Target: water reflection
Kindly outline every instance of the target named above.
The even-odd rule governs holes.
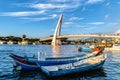
[[[60,57],[61,53],[61,46],[59,45],[55,46],[52,46],[52,49],[53,57]]]
[[[80,73],[71,74],[58,77],[55,77],[54,80],[72,80],[70,79],[79,80],[93,80],[91,79],[98,80],[105,80],[106,74],[104,70],[104,68],[100,68],[100,69],[93,70]]]
[[[104,70],[104,68],[99,68],[101,69],[98,69],[90,71],[79,73],[70,74],[62,76],[57,77],[53,77],[51,78],[47,76],[45,75],[47,74],[45,74],[40,71],[14,71],[14,75],[18,75],[15,77],[19,80],[73,80],[71,79],[78,80],[87,80],[89,79],[102,80],[100,79],[104,80],[106,76],[106,74]]]
[[[48,80],[49,77],[46,77],[46,75],[40,71],[39,70],[37,71],[17,71],[16,74],[18,75],[17,79],[20,80]]]

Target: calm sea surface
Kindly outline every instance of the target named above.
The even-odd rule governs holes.
[[[59,77],[51,78],[47,77],[45,74],[40,71],[16,71],[13,67],[13,62],[14,62],[9,56],[10,53],[18,54],[19,55],[24,56],[26,55],[31,57],[34,56],[38,57],[37,56],[38,51],[40,52],[44,52],[46,53],[46,57],[50,57],[54,56],[55,57],[64,56],[68,56],[81,55],[81,52],[77,52],[75,45],[64,45],[56,47],[53,47],[49,45],[28,45],[24,46],[18,45],[11,45],[3,44],[5,45],[0,45],[0,80],[120,80],[120,52],[106,52],[108,55],[107,59],[105,63],[101,69],[93,70],[94,71],[89,71],[81,73],[72,74]],[[83,52],[82,54],[84,54]]]

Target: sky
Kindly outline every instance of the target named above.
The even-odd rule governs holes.
[[[0,36],[20,36],[24,34],[28,36],[26,37],[33,38],[41,38],[48,37],[53,34],[60,15],[63,14],[63,20],[61,29],[61,33],[62,35],[75,34],[80,34],[99,33],[112,34],[116,33],[120,33],[120,0],[0,0]]]

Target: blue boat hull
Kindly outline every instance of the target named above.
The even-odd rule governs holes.
[[[35,62],[39,64],[40,65],[32,65],[23,63],[16,61],[16,63],[20,66],[22,70],[40,70],[41,68],[41,66],[45,66],[58,65],[71,63],[76,61],[68,62],[66,61],[62,62],[64,61],[60,62],[61,61],[57,62],[53,61],[47,62],[46,61],[42,62]]]
[[[66,64],[76,62],[78,60],[73,60],[69,61],[65,60],[67,61],[39,61],[35,62],[37,63],[41,66],[46,66],[57,65]]]
[[[92,70],[98,69],[102,67],[105,61],[101,62],[103,63],[97,63],[99,64],[92,65],[85,67],[80,67],[75,69],[67,70],[62,70],[64,71],[60,70],[62,71],[57,71],[49,72],[42,68],[42,71],[46,73],[47,75],[51,77],[64,75],[67,74],[75,73],[87,71]]]
[[[41,70],[49,76],[51,77],[55,76],[59,76],[67,74],[75,73],[80,72],[91,70],[97,69],[102,67],[106,59],[106,54],[102,54],[95,57],[92,57],[87,59],[81,60],[83,61],[78,61],[73,63],[62,65],[48,66],[41,66]]]
[[[21,68],[18,70],[40,70],[41,69],[40,66],[36,65],[23,64],[23,63],[16,61],[19,66],[17,66]]]

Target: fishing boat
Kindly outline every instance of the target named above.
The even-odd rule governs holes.
[[[77,47],[77,51],[84,52],[92,52],[94,48],[97,48],[95,47],[89,47],[88,45],[84,46],[78,46],[77,44],[76,49]]]
[[[45,66],[58,65],[72,63],[82,60],[88,58],[96,56],[100,54],[101,53],[102,53],[101,49],[96,49],[98,48],[94,49],[94,51],[83,56],[79,56],[65,57],[60,57],[54,58],[56,57],[45,58],[41,59],[41,57],[39,60],[39,56],[37,60],[37,58],[26,57],[22,57],[14,54],[10,54],[10,57],[15,61],[16,65],[22,67],[19,69],[28,70],[35,70],[40,69],[41,66]]]
[[[113,46],[109,48],[105,48],[106,51],[120,51],[120,44],[113,44]]]
[[[93,50],[93,48],[85,47],[77,47],[78,52],[79,51],[88,52],[92,52]]]
[[[70,63],[77,61],[79,58],[77,57],[72,57],[74,58],[71,57],[73,59],[69,59],[70,57],[68,59],[66,56],[66,60],[64,56],[64,58],[59,58],[57,61],[57,58],[52,58],[54,59],[50,58],[52,60],[45,59],[47,60],[43,60],[31,59],[30,60],[23,57],[22,57],[15,55],[10,55],[10,56],[15,62],[15,66],[20,68],[18,69],[21,70],[21,69],[24,70],[36,70],[40,69],[41,64],[43,66],[56,65],[58,65]]]
[[[93,57],[85,59],[72,63],[65,64],[59,65],[45,66],[41,66],[41,70],[46,74],[51,77],[64,75],[67,74],[81,72],[91,70],[97,69],[102,67],[104,63],[106,58],[106,54],[100,54],[100,55]]]

